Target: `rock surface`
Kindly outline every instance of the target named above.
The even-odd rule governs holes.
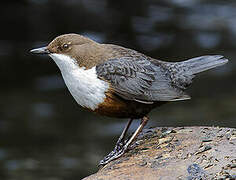
[[[236,179],[236,129],[230,128],[208,127],[186,127],[184,128],[157,128],[144,130],[144,131],[139,137],[135,144],[131,147],[129,151],[120,158],[111,162],[102,168],[96,173],[82,180],[106,180],[110,179],[129,180],[169,180],[174,179],[183,180],[228,179]]]

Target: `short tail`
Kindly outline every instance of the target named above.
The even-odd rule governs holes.
[[[176,86],[182,89],[184,89],[189,86],[192,82],[192,80],[198,72],[199,73],[225,64],[229,61],[227,59],[220,55],[206,55],[208,56],[203,56],[194,58],[184,61],[173,63],[169,63],[168,66],[171,73],[172,83]]]
[[[229,60],[220,55],[206,55],[208,56],[203,56],[194,58],[181,62],[186,69],[186,73],[189,74],[194,75],[201,72],[214,68],[218,66],[220,66],[226,64],[228,61]]]

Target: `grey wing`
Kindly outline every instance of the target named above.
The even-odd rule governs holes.
[[[144,58],[135,59],[130,57],[122,57],[124,58],[111,59],[107,61],[102,64],[96,66],[96,69],[98,77],[105,80],[109,82],[116,94],[123,98],[127,100],[134,100],[142,103],[146,103],[150,104],[156,101],[173,101],[178,100],[189,99],[190,97],[180,90],[175,88],[171,85],[171,81],[169,77],[165,75],[166,71],[161,66],[157,66],[153,64],[149,61]]]

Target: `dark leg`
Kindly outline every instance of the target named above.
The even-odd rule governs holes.
[[[137,137],[141,132],[144,127],[148,121],[150,119],[148,117],[144,116],[141,121],[140,125],[139,126],[136,130],[132,136],[124,146],[124,147],[122,148],[126,150]]]
[[[100,161],[99,165],[104,165],[111,161],[112,160],[117,158],[116,156],[122,149],[125,143],[125,140],[124,139],[127,132],[133,120],[134,119],[130,119],[123,130],[117,142],[116,143],[115,148],[105,157],[104,158],[104,159]]]
[[[132,119],[130,120],[124,129],[119,139],[118,140],[116,145],[113,151],[107,155],[104,159],[100,161],[100,165],[104,165],[115,159],[116,159],[123,155],[128,148],[131,144],[137,137],[144,127],[148,121],[149,120],[148,117],[144,116],[139,126],[134,133],[130,139],[124,144],[124,138],[127,131],[132,121]]]
[[[122,133],[119,138],[113,151],[116,150],[117,151],[118,149],[118,151],[123,147],[125,142],[124,139],[127,132],[133,120],[134,119],[130,119],[123,130]]]

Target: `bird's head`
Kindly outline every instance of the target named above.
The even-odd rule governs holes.
[[[44,47],[33,49],[29,52],[36,54],[46,54],[50,56],[56,63],[59,67],[60,69],[68,67],[68,66],[77,65],[82,67],[87,65],[85,64],[89,63],[89,61],[88,57],[98,49],[99,44],[92,40],[83,36],[76,34],[65,34],[57,37],[46,46]]]

